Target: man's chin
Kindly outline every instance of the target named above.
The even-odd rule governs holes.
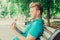
[[[32,19],[35,19],[33,16]]]

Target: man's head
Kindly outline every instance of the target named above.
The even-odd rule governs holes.
[[[43,11],[42,5],[38,2],[34,3],[32,3],[29,5],[30,9],[30,14],[32,18],[35,18],[41,16]]]

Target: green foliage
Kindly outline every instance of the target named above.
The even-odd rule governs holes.
[[[1,14],[3,17],[7,16],[8,12],[7,7],[5,8],[4,9],[1,13]]]
[[[46,15],[47,11],[44,11],[47,10],[48,6],[50,9],[50,18],[52,18],[57,15],[60,11],[60,0],[43,0],[39,1],[41,2],[43,6],[43,10],[44,10],[43,12],[46,18],[47,13]]]
[[[11,4],[10,9],[10,16],[13,17],[16,13],[16,9],[15,11],[14,6],[15,5]]]
[[[17,14],[16,10],[17,12],[18,10],[18,15],[20,12],[21,15],[25,15],[29,17],[29,4],[32,2],[38,2],[42,3],[43,9],[43,17],[46,18],[47,13],[47,9],[49,6],[50,10],[50,14],[51,18],[57,15],[60,11],[60,0],[6,0],[8,5],[8,3],[11,3],[9,8],[10,10],[10,16],[12,16],[12,17]],[[7,16],[8,13],[9,15],[8,10],[7,8],[4,8],[4,11],[1,12],[1,15],[5,16],[3,17]],[[15,4],[17,7],[18,8],[15,8]],[[1,5],[2,5],[2,4],[1,3]]]

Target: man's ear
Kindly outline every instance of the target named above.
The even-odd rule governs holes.
[[[37,14],[40,14],[40,10],[36,11],[39,13]]]

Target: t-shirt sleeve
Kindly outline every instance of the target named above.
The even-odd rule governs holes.
[[[31,27],[31,28],[28,33],[29,34],[36,38],[40,35],[44,34],[43,33],[43,23],[38,21],[39,22],[34,22]]]

